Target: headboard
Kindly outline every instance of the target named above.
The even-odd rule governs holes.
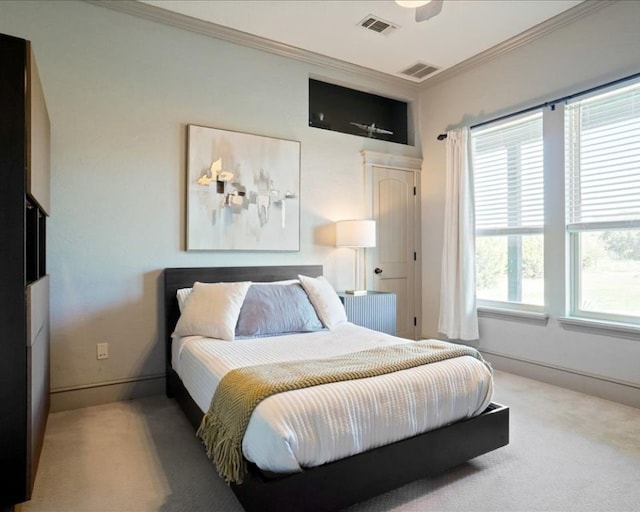
[[[299,266],[269,266],[247,267],[211,267],[189,268],[164,268],[164,292],[165,338],[165,353],[166,371],[168,376],[171,370],[171,335],[177,323],[180,314],[176,295],[177,289],[192,287],[194,282],[198,281],[207,283],[244,281],[265,282],[293,279],[297,278],[299,274],[315,277],[322,275],[323,271],[322,265],[303,265]]]

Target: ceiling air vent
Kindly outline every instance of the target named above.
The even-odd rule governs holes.
[[[398,27],[391,23],[384,20],[376,16],[372,15],[369,15],[359,22],[359,25],[364,28],[378,33],[387,33]]]
[[[431,65],[420,62],[417,63],[402,71],[399,73],[404,75],[419,79],[422,79],[440,69]]]

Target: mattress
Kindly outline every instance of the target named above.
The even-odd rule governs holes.
[[[422,433],[483,412],[490,403],[493,393],[492,371],[481,361],[468,355],[376,377],[328,384],[277,394],[262,401],[253,412],[243,440],[243,456],[263,470],[278,473],[290,473],[316,466]],[[346,322],[333,329],[309,333],[239,340],[230,342],[195,336],[175,339],[172,345],[172,365],[192,398],[203,412],[207,411],[218,383],[228,371],[240,367],[279,361],[323,358],[382,346],[405,343],[409,341]]]

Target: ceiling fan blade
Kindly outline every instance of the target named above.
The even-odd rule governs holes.
[[[443,0],[433,0],[426,5],[416,8],[415,17],[416,22],[425,21],[435,16],[441,12],[443,5]]]

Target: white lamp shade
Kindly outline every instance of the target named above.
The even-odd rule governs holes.
[[[376,224],[374,220],[345,220],[336,222],[336,246],[341,247],[348,247],[363,248],[376,246]]]
[[[430,3],[431,0],[396,0],[397,4],[403,7],[410,8],[415,8],[420,7],[429,3]]]

